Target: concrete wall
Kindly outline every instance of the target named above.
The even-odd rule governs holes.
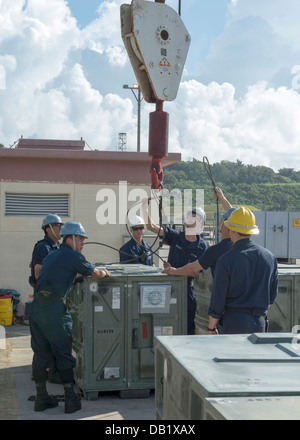
[[[119,249],[128,237],[126,226],[118,223],[118,202],[116,207],[117,217],[117,224],[100,225],[97,221],[96,216],[97,211],[103,202],[96,200],[97,193],[102,190],[112,189],[116,195],[117,203],[119,199],[119,185],[73,184],[22,182],[0,182],[0,288],[17,290],[21,295],[21,303],[24,303],[33,290],[28,283],[28,279],[30,272],[29,265],[34,244],[44,236],[41,226],[43,217],[17,217],[5,215],[5,192],[16,193],[60,194],[69,194],[69,218],[63,218],[64,222],[72,220],[80,221],[84,227],[88,236],[87,242],[100,242]],[[90,262],[119,262],[119,253],[105,246],[90,244],[84,248],[83,253]],[[138,189],[143,189],[150,194],[150,187],[138,185]],[[133,185],[128,186],[128,192],[137,187]],[[127,206],[133,205],[132,200]]]
[[[118,249],[129,237],[124,223],[125,215],[119,220],[119,199],[123,202],[121,210],[126,215],[127,209],[137,201],[132,190],[145,190],[144,196],[150,195],[150,169],[151,157],[145,152],[131,152],[84,150],[85,141],[24,139],[20,138],[18,148],[0,148],[0,289],[16,289],[21,295],[21,304],[25,302],[32,290],[28,283],[30,261],[34,244],[44,236],[41,227],[43,216],[5,216],[5,193],[28,194],[69,194],[69,218],[63,218],[64,222],[72,220],[82,222],[90,241],[103,243]],[[83,253],[90,262],[116,263],[119,261],[119,252],[101,245],[90,244],[85,246]],[[116,200],[116,218],[114,223],[99,224],[96,217],[99,207],[105,203],[105,198],[99,196],[98,192],[112,190]],[[162,161],[163,168],[182,159],[180,153],[170,153]],[[125,191],[118,186],[121,181],[128,183]],[[156,256],[155,263],[160,263]],[[48,213],[54,212],[50,208]]]

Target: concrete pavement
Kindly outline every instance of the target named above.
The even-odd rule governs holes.
[[[6,327],[1,327],[2,333],[5,328],[5,349],[3,346],[3,339],[0,348],[0,420],[155,420],[155,402],[154,393],[150,393],[150,397],[138,399],[121,399],[117,393],[100,393],[98,399],[94,401],[89,401],[82,398],[82,409],[72,414],[64,414],[64,401],[59,402],[58,407],[41,412],[34,412],[34,401],[28,399],[35,394],[35,384],[31,379],[31,373],[32,351],[30,345],[30,331],[28,326],[24,325],[13,325]],[[62,385],[47,383],[47,388],[50,395],[63,395],[63,389]]]

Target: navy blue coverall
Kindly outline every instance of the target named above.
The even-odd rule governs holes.
[[[199,264],[203,267],[202,268],[206,270],[206,269],[211,268],[212,276],[214,276],[215,268],[218,258],[230,250],[233,244],[230,238],[225,238],[218,243],[207,248],[207,250],[202,254],[198,260]]]
[[[32,258],[30,266],[31,268],[31,274],[29,278],[29,282],[31,286],[35,286],[36,281],[35,276],[34,268],[36,264],[42,265],[42,263],[45,257],[52,252],[58,249],[59,249],[60,245],[59,243],[56,244],[46,233],[44,237],[44,238],[36,243],[33,250],[32,254]],[[28,313],[29,315],[29,311],[28,309]]]
[[[33,266],[37,264],[43,265],[42,264],[42,263],[45,257],[52,252],[58,249],[59,249],[60,245],[59,243],[55,244],[53,240],[47,235],[45,234],[44,238],[40,241],[38,242],[34,248],[32,255],[32,262]]]
[[[134,240],[134,238],[132,238],[122,246],[119,251],[120,257],[120,263],[137,264],[143,264],[149,266],[153,266],[154,262],[150,244],[144,240],[142,241],[143,245],[141,245]]]
[[[188,241],[185,236],[185,232],[181,231],[177,231],[168,227],[164,227],[164,243],[170,246],[168,257],[168,261],[172,267],[179,268],[198,259],[204,252],[207,249],[208,245],[200,236],[197,236],[197,240],[193,242]],[[195,324],[194,322],[197,305],[194,295],[193,277],[188,277],[188,284],[187,288],[188,300],[187,304],[188,308],[188,323],[187,334],[195,334]]]
[[[66,244],[62,244],[59,250],[50,254],[44,259],[40,273],[36,284],[32,306],[32,312],[30,316],[31,345],[34,353],[32,366],[33,372],[33,379],[36,381],[43,379],[45,370],[53,363],[53,358],[55,358],[57,368],[63,383],[71,383],[73,380],[73,368],[75,367],[76,361],[72,355],[72,318],[65,304],[65,301],[74,282],[77,274],[88,276],[94,272],[95,266],[87,261],[82,254],[74,250]]]
[[[216,266],[212,296],[208,314],[214,318],[219,319],[218,329],[220,334],[244,334],[265,331],[265,318],[270,304],[274,303],[277,295],[278,285],[278,268],[276,259],[271,252],[255,243],[249,237],[236,242],[229,251],[218,259]]]

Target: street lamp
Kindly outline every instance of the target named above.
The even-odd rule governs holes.
[[[140,152],[140,147],[141,127],[141,101],[144,99],[141,97],[141,93],[140,86],[137,84],[135,84],[131,87],[126,84],[124,84],[123,87],[123,89],[127,89],[131,90],[134,96],[137,101],[138,105],[138,112],[137,131],[137,151]],[[137,90],[137,95],[136,93]]]

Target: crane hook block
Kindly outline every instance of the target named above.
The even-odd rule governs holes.
[[[131,5],[127,4],[121,5],[120,13],[121,15],[121,30],[122,38],[137,80],[141,88],[142,93],[146,102],[150,103],[154,103],[158,100],[163,101],[170,101],[175,100],[179,87],[184,67],[190,44],[191,38],[181,18],[176,11],[163,3],[140,0],[132,0]]]
[[[169,124],[169,113],[162,111],[155,111],[150,113],[149,118],[149,142],[148,151],[150,156],[155,157],[164,157],[168,156],[168,146]]]

